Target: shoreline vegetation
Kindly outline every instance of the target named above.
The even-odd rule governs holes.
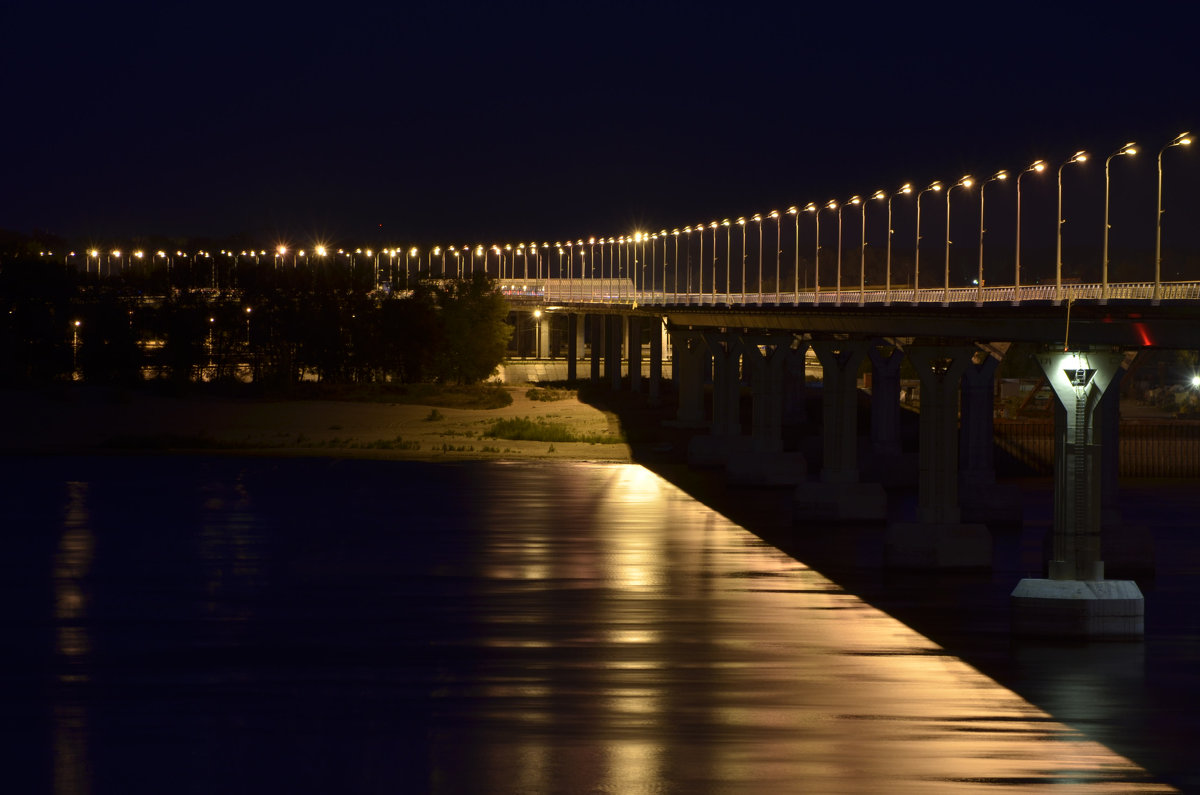
[[[0,407],[13,422],[0,441],[3,454],[128,454],[151,453],[400,458],[412,460],[518,460],[535,459],[631,462],[631,451],[615,414],[584,402],[574,388],[486,383],[467,386],[419,384],[393,385],[305,385],[281,395],[250,389],[192,388],[182,391],[65,385],[36,389],[0,389]]]

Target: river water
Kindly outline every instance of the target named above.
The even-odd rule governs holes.
[[[472,463],[448,465],[356,460],[114,456],[6,459],[0,518],[7,545],[0,568],[0,737],[5,791],[70,793],[455,792],[986,792],[1007,788],[1105,792],[1172,791],[1135,764],[1035,707],[932,642],[637,465]]]

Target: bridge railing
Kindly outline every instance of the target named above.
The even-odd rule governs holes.
[[[636,289],[629,278],[560,279],[512,279],[500,281],[501,292],[510,299],[549,303],[666,306],[701,306],[746,307],[819,305],[823,307],[892,304],[914,304],[933,305],[1032,302],[1059,302],[1071,300],[1097,301],[1105,298],[1105,286],[1098,283],[1080,283],[1048,284],[951,287],[925,287],[915,290],[909,285],[885,290],[875,285],[862,289],[781,291],[745,292],[678,292],[671,289]],[[1107,300],[1200,300],[1200,282],[1161,282],[1156,296],[1154,282],[1110,283],[1107,287]]]

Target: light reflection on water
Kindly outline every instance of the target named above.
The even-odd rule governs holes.
[[[665,791],[960,792],[1003,785],[1107,792],[1166,791],[1132,763],[1066,727],[913,631],[747,533],[643,468],[630,465],[419,465],[411,463],[184,459],[80,460],[51,465],[29,477],[74,479],[51,562],[54,596],[43,616],[55,630],[53,669],[71,675],[48,689],[54,781],[61,791],[251,791],[652,792]]]

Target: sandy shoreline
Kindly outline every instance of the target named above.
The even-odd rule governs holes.
[[[56,393],[0,389],[0,410],[5,417],[0,448],[3,453],[63,454],[105,452],[193,452],[251,455],[353,457],[422,460],[515,460],[534,459],[630,462],[629,445],[497,440],[481,436],[496,419],[527,417],[565,424],[576,434],[616,435],[621,431],[615,416],[571,398],[548,403],[526,398],[527,386],[510,386],[513,404],[499,409],[457,409],[393,403],[322,400],[280,400],[201,397],[172,398],[143,393],[81,388]]]

